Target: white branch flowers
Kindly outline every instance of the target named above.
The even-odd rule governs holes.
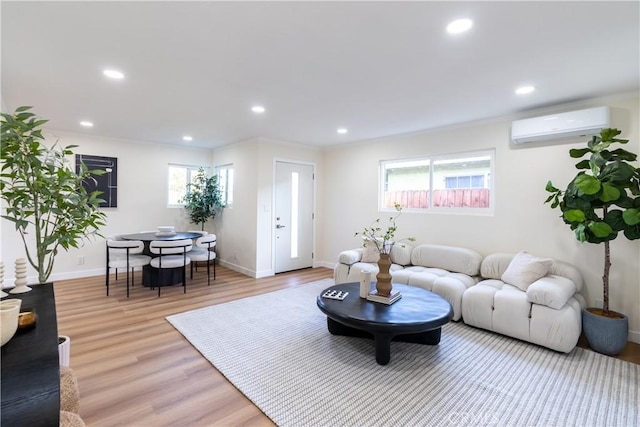
[[[398,243],[394,240],[397,229],[396,220],[402,212],[402,206],[398,203],[394,203],[394,209],[398,212],[393,216],[389,216],[389,224],[385,231],[380,226],[380,220],[379,218],[374,221],[370,227],[365,227],[362,232],[356,232],[355,236],[361,235],[365,242],[373,242],[380,254],[389,254],[393,245]],[[416,238],[410,237],[401,240],[415,241]]]

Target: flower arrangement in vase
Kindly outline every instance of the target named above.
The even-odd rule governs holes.
[[[402,212],[402,206],[398,203],[394,203],[394,208],[397,213],[389,217],[387,229],[383,229],[378,218],[369,227],[365,227],[362,232],[356,232],[354,236],[361,236],[364,241],[363,245],[373,244],[380,256],[378,262],[379,271],[376,277],[377,281],[376,286],[377,295],[381,297],[390,298],[392,290],[391,275],[389,271],[391,264],[390,254],[393,246],[400,243],[394,239],[397,229],[396,221]],[[400,240],[415,241],[415,238],[409,237]]]

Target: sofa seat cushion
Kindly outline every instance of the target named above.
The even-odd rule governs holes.
[[[495,293],[493,304],[494,308],[492,318],[493,331],[530,342],[529,319],[531,303],[527,301],[526,294],[516,287],[505,283],[501,289]]]
[[[561,276],[553,275],[549,275],[534,282],[529,286],[526,293],[528,301],[532,303],[547,306],[557,310],[561,309],[576,292],[576,284],[571,280]]]
[[[417,274],[431,274],[437,276],[442,277],[450,273],[449,271],[441,268],[431,267],[417,266],[408,266],[402,271],[405,273],[409,275],[409,276]]]
[[[581,311],[582,305],[577,298],[571,296],[560,309],[530,302],[527,293],[498,279],[487,279],[479,282],[465,291],[462,298],[462,316],[465,323],[477,327],[493,331],[498,333],[544,346],[557,351],[570,352],[576,345],[581,332]],[[541,286],[546,286],[544,280]]]
[[[452,320],[457,321],[462,317],[461,303],[463,294],[466,289],[474,285],[478,280],[463,273],[452,273],[446,270],[439,268],[433,268],[418,266],[410,266],[400,270],[396,271],[392,273],[394,283],[400,283],[423,288],[437,294],[447,300],[452,306],[454,313]]]
[[[504,284],[501,280],[489,279],[480,282],[476,285],[466,290],[463,295],[462,302],[462,313],[463,321],[467,324],[489,330],[493,330],[493,311],[495,294],[501,289]]]
[[[406,284],[420,287],[425,289],[431,291],[433,286],[433,282],[438,278],[443,277],[447,272],[443,270],[439,271],[427,271],[426,269],[419,271],[414,270],[414,267],[408,267],[401,270],[395,271],[392,274],[392,282],[397,283]]]
[[[530,341],[554,350],[567,353],[571,351],[576,345],[581,333],[582,322],[581,315],[582,306],[578,299],[571,297],[562,308],[558,310],[542,305],[533,304],[531,312],[530,329]]]

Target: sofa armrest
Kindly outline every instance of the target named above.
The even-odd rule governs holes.
[[[363,252],[363,248],[355,248],[357,249],[348,250],[344,251],[339,254],[338,262],[347,265],[351,265],[361,261]]]
[[[568,278],[556,275],[549,275],[535,281],[528,287],[526,292],[528,301],[532,303],[547,306],[557,310],[561,309],[576,292],[577,288],[576,284]]]

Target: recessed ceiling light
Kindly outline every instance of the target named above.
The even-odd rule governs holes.
[[[250,109],[255,113],[263,113],[265,112],[265,108],[263,106],[255,105],[257,106],[254,106]]]
[[[517,88],[515,91],[516,94],[520,95],[529,94],[535,91],[535,87],[533,86],[524,86]]]
[[[103,71],[103,74],[108,77],[114,79],[122,79],[124,78],[124,74],[122,72],[115,70],[111,69],[107,69]]]
[[[456,34],[464,32],[469,30],[473,25],[472,20],[468,19],[460,19],[453,21],[447,25],[446,29],[448,33],[452,34]]]
[[[184,135],[182,139],[185,141],[191,141],[194,139],[190,136],[188,135]]]
[[[337,131],[338,134],[344,134],[348,133],[348,129],[346,128],[338,128]]]
[[[88,121],[81,121],[80,124],[81,126],[86,127],[92,127],[95,125],[92,122]]]

